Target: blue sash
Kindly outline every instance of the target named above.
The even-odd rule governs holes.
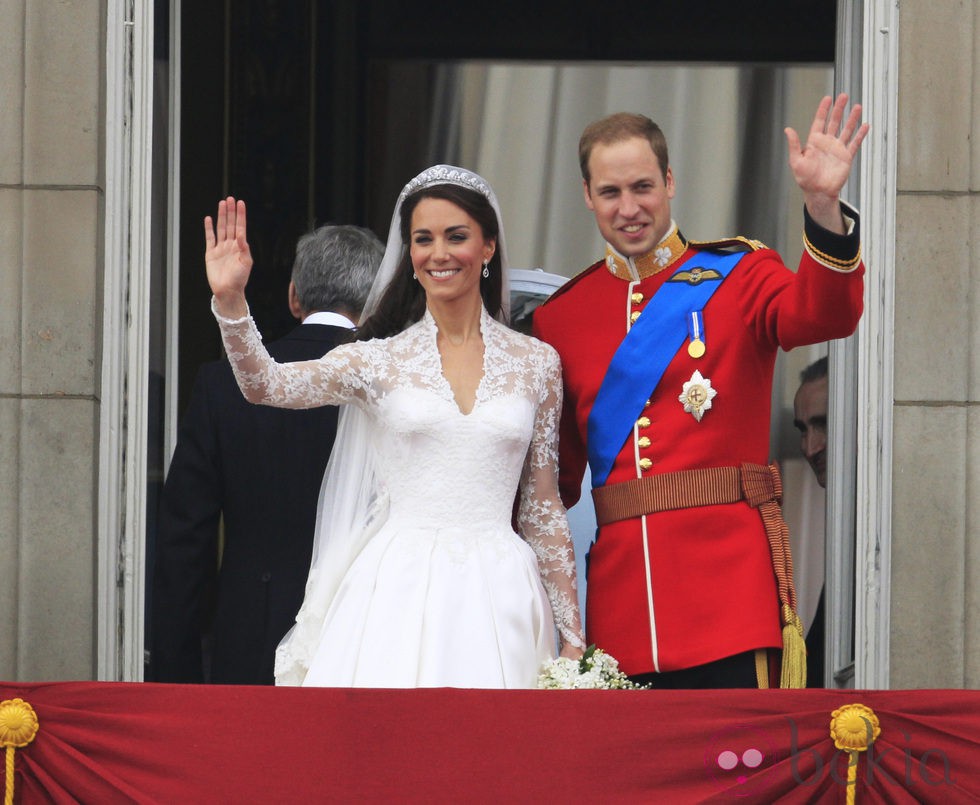
[[[692,312],[701,310],[745,253],[718,254],[701,252],[683,263],[661,287],[647,305],[615,352],[596,397],[588,419],[587,444],[593,487],[604,485],[616,458],[667,367],[688,336],[686,318]]]

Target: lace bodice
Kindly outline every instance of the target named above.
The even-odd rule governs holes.
[[[557,484],[557,443],[562,389],[559,358],[550,346],[506,328],[483,311],[484,370],[472,412],[462,414],[442,370],[435,323],[428,310],[421,320],[394,337],[341,345],[318,360],[279,365],[270,358],[250,317],[232,321],[217,315],[226,351],[242,391],[250,402],[304,409],[327,404],[352,404],[361,407],[376,426],[372,434],[377,473],[389,496],[390,516],[409,527],[435,528],[457,535],[510,526],[516,489],[520,491],[517,515],[518,530],[534,551],[562,642],[584,648],[577,598],[573,547]]]

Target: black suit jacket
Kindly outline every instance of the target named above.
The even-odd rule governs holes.
[[[310,563],[317,505],[322,477],[336,433],[338,408],[331,406],[299,411],[249,404],[242,395],[226,360],[202,365],[194,385],[162,494],[151,591],[150,677],[161,682],[210,682],[226,684],[272,684],[275,647],[292,625],[302,601]],[[313,360],[349,337],[349,331],[337,326],[302,325],[268,347],[278,361]],[[217,569],[219,520],[224,515],[224,543]],[[202,652],[202,636],[211,628],[210,652]]]

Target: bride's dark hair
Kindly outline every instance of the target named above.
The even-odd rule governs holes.
[[[498,220],[489,200],[479,192],[453,184],[440,184],[423,188],[405,198],[400,208],[402,247],[410,243],[412,214],[420,201],[425,198],[441,199],[451,202],[464,211],[479,224],[484,239],[493,241],[498,244],[488,264],[489,278],[480,277],[480,290],[484,305],[491,317],[502,318],[502,278]],[[381,298],[375,311],[358,329],[357,340],[388,337],[402,331],[422,317],[425,309],[425,294],[420,282],[414,279],[410,251],[406,247],[397,269]]]

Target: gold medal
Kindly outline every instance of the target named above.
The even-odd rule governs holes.
[[[704,336],[704,327],[702,310],[691,311],[688,315],[688,326],[689,336],[688,353],[691,358],[696,359],[700,358],[705,354],[706,348]]]

